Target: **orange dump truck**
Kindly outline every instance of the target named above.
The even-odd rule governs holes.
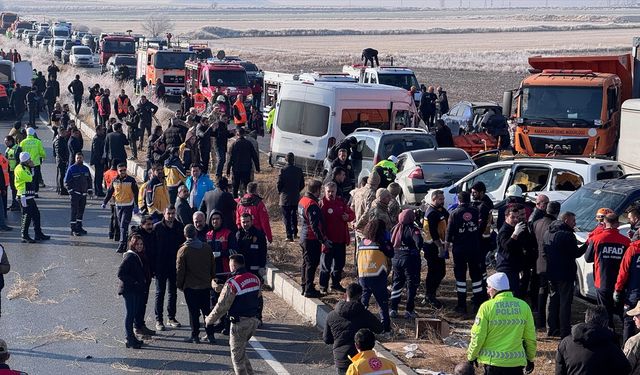
[[[612,56],[530,57],[529,62],[533,74],[524,79],[515,96],[516,103],[515,118],[516,126],[514,143],[517,152],[533,156],[544,156],[552,152],[568,155],[600,155],[615,156],[620,130],[620,118],[621,104],[632,96],[632,56],[628,54]],[[513,92],[506,92],[504,97],[505,113],[510,113],[509,109],[512,102]]]

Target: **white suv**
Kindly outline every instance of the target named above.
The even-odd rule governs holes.
[[[474,183],[482,181],[485,185],[488,195],[495,204],[504,199],[507,188],[511,185],[518,184],[529,198],[534,199],[537,194],[543,193],[549,197],[551,201],[563,201],[575,191],[585,184],[595,181],[621,177],[624,173],[623,167],[619,162],[609,160],[578,157],[569,158],[511,158],[486,165],[476,170],[464,177],[454,184],[443,189],[445,196],[445,206],[453,205],[457,191],[469,191]]]

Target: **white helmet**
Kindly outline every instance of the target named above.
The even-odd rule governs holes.
[[[389,156],[387,160],[389,160],[393,162],[395,164],[399,163],[398,162],[398,158],[396,156],[392,155],[390,156]]]
[[[219,95],[216,99],[217,102],[221,102],[224,103],[226,101],[224,96],[223,95]]]

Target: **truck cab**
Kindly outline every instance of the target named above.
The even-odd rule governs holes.
[[[184,89],[185,79],[185,63],[196,55],[194,52],[184,48],[172,48],[168,49],[160,47],[161,48],[143,48],[138,50],[137,59],[138,67],[136,71],[137,79],[140,79],[144,75],[148,82],[151,89],[153,90],[158,79],[165,85],[167,95],[179,96]]]
[[[418,106],[421,97],[420,86],[414,72],[410,69],[406,67],[386,66],[381,66],[374,68],[368,67],[365,65],[358,64],[356,65],[347,65],[343,67],[343,72],[348,74],[357,79],[359,83],[381,84],[398,87],[402,88],[406,90],[410,90],[412,86],[418,89],[414,95],[414,100]]]
[[[245,98],[252,93],[245,69],[240,65],[236,63],[222,60],[212,59],[206,61],[187,61],[185,64],[185,89],[192,94],[199,88],[201,92],[210,102],[214,102],[218,94],[223,92],[229,88],[232,98],[242,93]]]
[[[620,128],[620,110],[622,102],[631,97],[631,55],[620,56],[533,57],[528,60],[535,73],[524,80],[516,94],[516,107],[515,118],[516,126],[514,143],[517,152],[533,156],[544,156],[550,153],[587,156],[594,155],[615,156]]]

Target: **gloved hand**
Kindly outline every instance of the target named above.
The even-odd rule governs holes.
[[[101,206],[102,209],[105,209],[106,208],[106,204],[104,203],[102,203]]]
[[[139,208],[134,206],[133,211],[133,213],[137,215],[138,213],[139,215]]]
[[[531,374],[533,372],[534,368],[534,362],[530,361],[527,361],[527,364],[525,368],[525,374]]]
[[[27,207],[27,198],[25,196],[21,196],[20,200],[22,208],[23,207]]]
[[[526,228],[526,224],[523,222],[519,222],[515,227],[513,234],[513,236],[518,236],[524,232]]]
[[[614,291],[613,296],[613,298],[614,302],[619,303],[620,303],[622,295],[622,293],[618,291]]]

